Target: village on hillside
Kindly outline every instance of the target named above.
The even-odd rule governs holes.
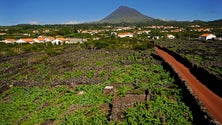
[[[215,29],[211,27],[202,27],[199,25],[190,25],[186,27],[181,27],[169,25],[169,26],[160,25],[142,26],[119,26],[105,25],[98,27],[86,28],[82,29],[80,25],[79,28],[75,28],[75,25],[65,26],[69,28],[65,29],[64,30],[64,26],[57,26],[55,30],[55,28],[46,28],[43,26],[38,26],[32,25],[27,27],[32,27],[28,29],[30,30],[22,31],[16,30],[16,26],[8,27],[4,26],[0,27],[0,42],[7,43],[31,43],[29,44],[38,43],[51,43],[56,45],[69,44],[73,44],[87,42],[87,40],[97,40],[102,38],[113,37],[125,38],[126,37],[133,38],[131,37],[140,38],[153,40],[172,39],[177,39],[200,40],[204,41],[211,40],[217,40],[222,41],[222,27]],[[25,25],[21,27],[26,27]]]

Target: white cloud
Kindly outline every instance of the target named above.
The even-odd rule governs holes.
[[[159,18],[159,20],[166,21],[174,21],[176,20],[164,18]]]
[[[63,23],[64,24],[79,24],[83,22],[75,21],[71,21]]]
[[[31,21],[27,24],[35,25],[39,25],[48,24],[53,24],[51,25],[56,24],[79,24],[84,22],[74,21],[70,21],[63,23],[59,22],[61,23],[41,23],[37,21]]]
[[[40,23],[36,21],[32,21],[27,24],[37,25],[40,24]]]

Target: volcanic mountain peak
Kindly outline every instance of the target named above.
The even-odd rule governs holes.
[[[132,8],[130,8],[126,6],[120,6],[119,8],[114,11],[109,15],[100,21],[98,22],[103,23],[138,23],[150,21],[153,21],[154,19],[150,17],[146,16],[142,14],[138,11]]]

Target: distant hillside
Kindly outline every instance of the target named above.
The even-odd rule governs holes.
[[[217,19],[219,20],[210,21],[207,23],[213,26],[219,26],[217,27],[222,26],[222,19]]]
[[[125,6],[121,6],[109,15],[100,21],[96,22],[99,23],[109,23],[113,24],[120,23],[143,23],[151,21],[154,21],[155,19],[151,17],[147,16],[146,16],[142,14],[136,10]]]

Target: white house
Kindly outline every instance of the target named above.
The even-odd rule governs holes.
[[[117,35],[117,32],[111,32],[111,35]]]
[[[133,37],[133,34],[129,32],[122,32],[124,33],[120,33],[119,32],[118,37],[122,38],[127,37]]]
[[[6,39],[2,41],[5,43],[15,43],[17,41],[14,39]]]
[[[200,39],[206,41],[207,40],[211,40],[216,39],[216,35],[212,34],[202,34],[200,37]]]
[[[138,31],[135,33],[140,34],[148,34],[152,31],[150,30],[144,30],[142,31]]]
[[[63,38],[57,38],[51,42],[52,44],[61,45],[67,41],[69,41],[67,39]]]
[[[217,40],[222,41],[222,37],[217,37]]]
[[[33,40],[37,43],[44,43],[44,38],[39,37],[34,39]]]
[[[46,41],[44,42],[51,42],[56,39],[53,37],[47,37],[43,39]]]
[[[31,44],[35,42],[33,39],[29,38],[24,38],[17,40],[16,43],[30,43]]]
[[[169,39],[175,39],[175,36],[171,34],[168,34],[167,37]]]
[[[153,39],[158,40],[160,39],[160,36],[154,36]]]
[[[24,43],[26,42],[22,39],[20,39],[15,42],[17,43]]]
[[[67,44],[73,44],[82,43],[87,41],[87,39],[73,38],[69,38],[64,42]]]

